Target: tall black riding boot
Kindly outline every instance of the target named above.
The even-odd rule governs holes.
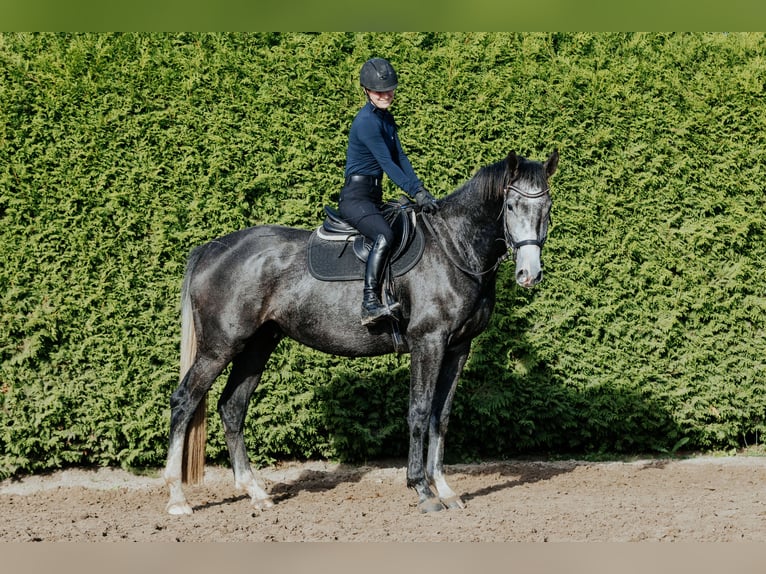
[[[382,277],[388,261],[390,248],[384,236],[380,234],[376,239],[367,259],[364,283],[363,299],[361,313],[362,326],[372,324],[382,319],[392,316],[392,312],[399,308],[399,304],[385,305],[381,302]]]

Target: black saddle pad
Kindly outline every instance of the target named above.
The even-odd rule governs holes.
[[[308,267],[312,276],[322,281],[337,281],[360,280],[364,278],[365,264],[355,255],[351,241],[326,240],[318,236],[317,229],[310,236],[308,244]],[[409,245],[390,265],[394,276],[399,276],[403,275],[412,269],[420,259],[424,251],[425,241],[422,230],[416,226],[413,238]]]

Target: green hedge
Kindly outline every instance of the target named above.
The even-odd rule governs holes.
[[[169,417],[168,399],[178,380],[178,296],[186,256],[192,247],[232,230],[264,222],[311,228],[320,224],[322,205],[335,202],[341,185],[348,125],[363,101],[356,80],[361,62],[375,54],[390,58],[401,73],[395,110],[409,158],[435,195],[442,196],[511,149],[539,159],[558,146],[562,162],[553,182],[553,224],[544,255],[547,279],[531,293],[514,287],[510,265],[500,273],[497,308],[489,329],[476,341],[456,399],[447,449],[449,460],[510,456],[526,452],[638,452],[739,447],[761,439],[765,409],[763,344],[766,322],[763,175],[766,74],[766,37],[762,34],[0,34],[0,477],[76,464],[148,467],[164,463]],[[405,454],[408,357],[351,360],[322,355],[286,341],[278,348],[250,409],[246,437],[254,461],[323,456],[349,461]],[[209,460],[228,460],[214,406],[224,380],[217,381],[210,400]]]

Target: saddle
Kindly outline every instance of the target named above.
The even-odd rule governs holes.
[[[325,220],[310,236],[308,244],[308,268],[313,277],[325,281],[343,281],[363,279],[367,259],[372,245],[359,231],[344,220],[337,210],[330,206],[324,206]],[[415,204],[404,197],[399,201],[386,203],[381,212],[391,226],[395,236],[395,242],[391,249],[389,264],[390,273],[394,276],[401,276],[413,268],[421,258],[425,245],[423,233],[416,225],[416,220],[413,208]]]

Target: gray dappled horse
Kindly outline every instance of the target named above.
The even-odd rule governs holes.
[[[231,362],[232,368],[218,405],[237,488],[249,493],[253,505],[262,509],[274,505],[250,466],[243,435],[244,421],[250,399],[274,349],[284,336],[324,352],[349,357],[380,355],[395,352],[390,330],[364,327],[360,324],[361,281],[324,282],[307,273],[307,244],[311,231],[266,225],[234,232],[192,250],[182,289],[182,380],[172,396],[169,450],[164,477],[171,494],[166,510],[173,515],[193,512],[182,490],[186,433],[193,416],[216,379]],[[529,289],[542,280],[541,249],[546,239],[551,205],[548,179],[557,169],[559,157],[556,149],[545,162],[528,160],[511,152],[505,159],[483,168],[451,195],[439,201],[439,210],[432,215],[418,214],[427,239],[421,261],[410,271],[395,281],[395,297],[401,304],[403,318],[398,324],[411,352],[411,380],[407,419],[410,433],[406,484],[416,491],[422,512],[464,507],[460,498],[448,485],[443,472],[444,441],[454,394],[473,339],[487,327],[493,309],[498,267],[511,251],[515,259],[516,284]],[[426,434],[428,438],[427,457],[424,461]]]

